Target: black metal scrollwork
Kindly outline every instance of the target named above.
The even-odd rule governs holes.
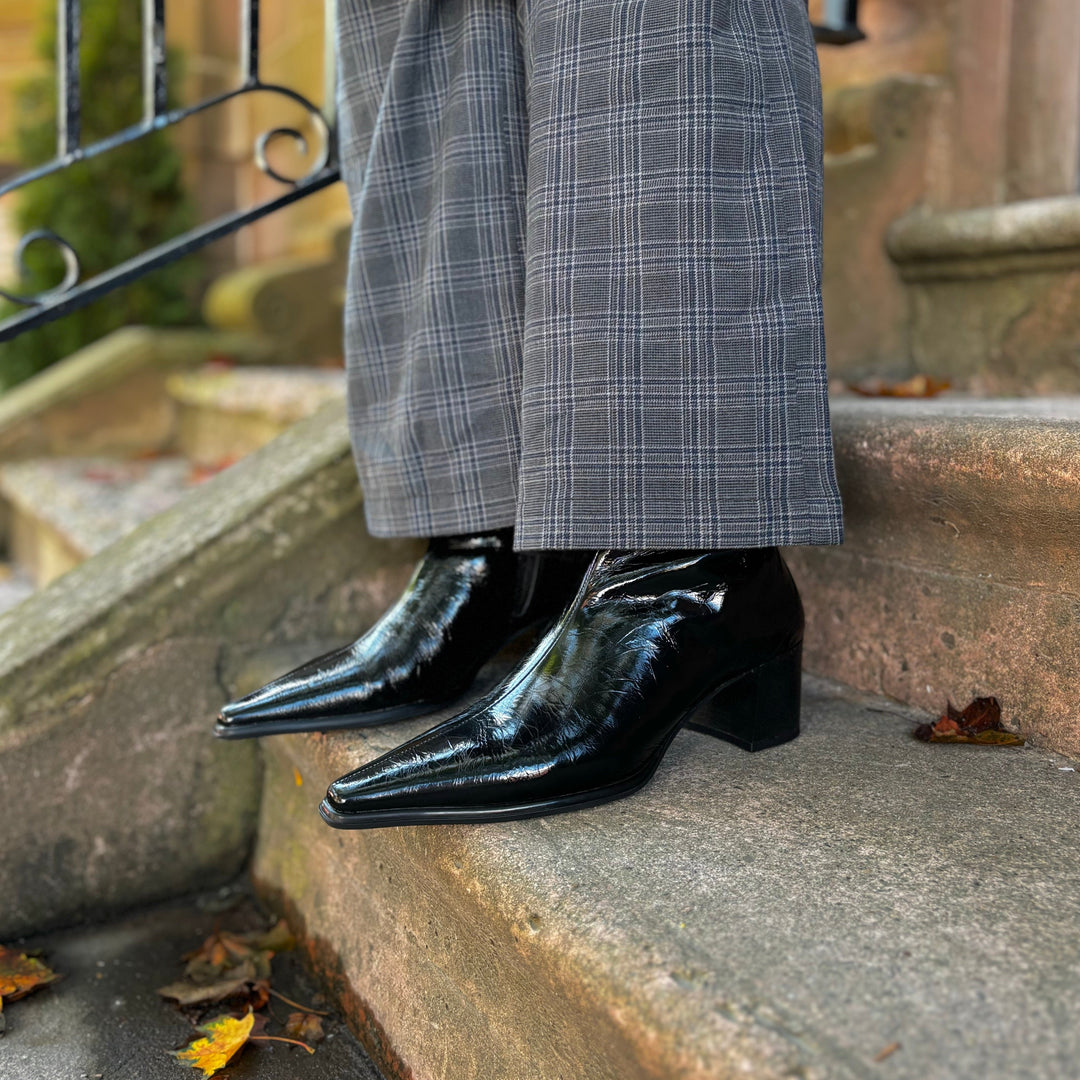
[[[26,295],[10,292],[0,287],[0,297],[13,303],[25,306],[36,306],[44,304],[68,292],[77,285],[81,274],[80,262],[77,253],[70,243],[60,236],[48,229],[35,229],[22,236],[15,253],[15,262],[20,280],[27,274],[26,255],[28,249],[33,243],[46,242],[55,246],[61,254],[64,265],[63,278],[58,284],[36,294]]]
[[[329,166],[333,144],[333,135],[322,113],[316,106],[301,95],[284,87],[264,84],[251,88],[283,94],[307,110],[320,141],[320,148],[315,161],[305,174],[298,178],[287,177],[272,167],[267,158],[267,150],[271,143],[282,138],[290,138],[298,145],[302,154],[307,155],[309,146],[308,141],[303,133],[293,127],[275,127],[259,135],[255,142],[254,159],[258,168],[273,179],[284,184],[297,185],[311,180]]]
[[[0,323],[0,342],[58,317],[162,265],[194,251],[339,179],[334,129],[320,108],[300,93],[285,86],[262,82],[259,77],[259,1],[245,0],[240,5],[241,33],[241,84],[183,109],[166,108],[165,0],[147,0],[143,5],[143,64],[144,116],[140,122],[90,145],[80,144],[80,93],[78,60],[81,22],[79,0],[60,0],[58,7],[58,139],[56,158],[0,183],[1,196],[83,160],[87,160],[245,94],[264,92],[284,96],[306,111],[318,145],[312,162],[300,178],[288,177],[270,164],[267,151],[273,141],[292,138],[305,156],[309,153],[309,137],[295,127],[275,127],[256,138],[253,161],[262,172],[289,189],[257,205],[221,216],[82,282],[78,255],[69,243],[47,228],[28,232],[17,245],[16,260],[20,277],[25,278],[27,249],[32,243],[49,242],[63,255],[64,272],[61,282],[34,295],[0,288],[0,297],[25,309]]]

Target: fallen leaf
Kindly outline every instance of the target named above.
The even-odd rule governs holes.
[[[241,964],[227,970],[227,976],[210,982],[198,982],[190,978],[177,981],[158,989],[157,993],[163,997],[173,1000],[183,1007],[213,1003],[248,992],[250,984],[254,984],[259,981],[253,961],[247,960]]]
[[[291,1012],[288,1017],[285,1026],[285,1033],[288,1037],[308,1043],[317,1043],[325,1039],[325,1034],[320,1017],[311,1013],[301,1012]]]
[[[945,714],[933,724],[919,725],[914,732],[915,737],[921,741],[935,743],[961,743],[1004,746],[1021,746],[1026,742],[1022,737],[1002,728],[1000,703],[995,697],[976,698],[960,712],[948,701]]]
[[[0,1008],[4,1001],[14,1001],[26,996],[39,988],[50,984],[62,978],[39,959],[21,952],[0,946]]]
[[[226,1015],[219,1016],[196,1029],[208,1036],[197,1040],[184,1049],[173,1053],[178,1059],[194,1068],[201,1069],[204,1077],[210,1077],[227,1065],[248,1040],[255,1022],[254,1014],[249,1011],[245,1017],[239,1019]]]
[[[873,1061],[879,1064],[901,1048],[901,1043],[897,1041],[887,1045],[874,1056]]]
[[[900,381],[891,381],[875,376],[853,383],[846,383],[847,388],[858,395],[872,397],[923,398],[933,397],[952,387],[950,382],[922,374],[917,374],[906,380]]]
[[[186,484],[193,486],[198,485],[212,478],[232,465],[238,460],[236,456],[229,456],[217,462],[206,464],[193,464],[190,468],[185,480]]]
[[[998,700],[993,697],[976,698],[955,718],[961,727],[968,733],[985,731],[992,729],[1000,729],[1001,723],[1001,709]]]
[[[258,949],[275,952],[291,951],[296,945],[295,938],[284,919],[279,919],[277,923],[269,930],[264,933],[247,935],[253,942]]]
[[[158,994],[174,1001],[181,1007],[194,1007],[211,1004],[228,999],[247,1004],[251,1009],[260,1009],[269,1001],[272,957],[277,952],[293,949],[295,940],[285,921],[280,919],[271,929],[240,934],[217,930],[196,949],[183,957],[187,961],[184,978],[159,989]]]

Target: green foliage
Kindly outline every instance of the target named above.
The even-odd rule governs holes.
[[[79,163],[25,187],[17,196],[16,223],[21,233],[44,226],[66,239],[80,256],[84,280],[187,229],[194,220],[182,187],[182,159],[163,129],[93,159]],[[120,326],[135,323],[169,325],[194,321],[199,273],[198,261],[189,256],[50,324],[0,345],[0,388],[8,387]],[[83,146],[137,122],[142,111],[140,0],[94,0],[83,5],[81,63]],[[17,139],[20,164],[27,167],[50,160],[56,153],[56,71],[26,84],[19,93]],[[39,242],[27,249],[25,280],[11,287],[31,294],[56,285],[62,278],[62,259],[50,244]],[[41,41],[40,52],[55,63],[56,32],[54,15]],[[176,80],[176,60],[170,55],[170,77]],[[19,309],[5,306],[0,312],[0,319]]]

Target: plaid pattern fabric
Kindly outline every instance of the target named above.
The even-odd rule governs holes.
[[[840,542],[841,519],[828,420],[820,287],[822,148],[817,60],[803,0],[340,0],[339,50],[343,166],[355,217],[345,318],[351,430],[372,533],[383,536],[448,534],[515,524],[518,548],[704,548]]]

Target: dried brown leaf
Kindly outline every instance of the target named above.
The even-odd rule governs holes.
[[[936,743],[961,743],[1003,746],[1023,746],[1025,741],[1022,737],[1007,731],[1002,727],[1000,702],[994,697],[976,698],[960,712],[949,701],[945,713],[936,723],[919,725],[914,732],[914,736],[921,741]]]
[[[951,387],[951,382],[923,374],[917,374],[904,381],[892,381],[876,376],[853,383],[846,383],[847,388],[856,394],[869,397],[924,398],[934,397]]]
[[[1001,709],[998,700],[993,697],[976,698],[966,707],[960,715],[960,725],[966,733],[974,733],[994,729],[1000,729],[1001,723]]]
[[[182,1007],[215,1003],[235,996],[248,995],[251,987],[258,979],[254,964],[249,960],[228,970],[224,976],[214,981],[202,982],[190,978],[182,979],[158,989],[157,994],[175,1001]]]
[[[302,1041],[309,1044],[320,1042],[325,1038],[325,1034],[320,1017],[311,1013],[301,1012],[291,1012],[288,1017],[285,1026],[285,1033],[288,1037]]]

